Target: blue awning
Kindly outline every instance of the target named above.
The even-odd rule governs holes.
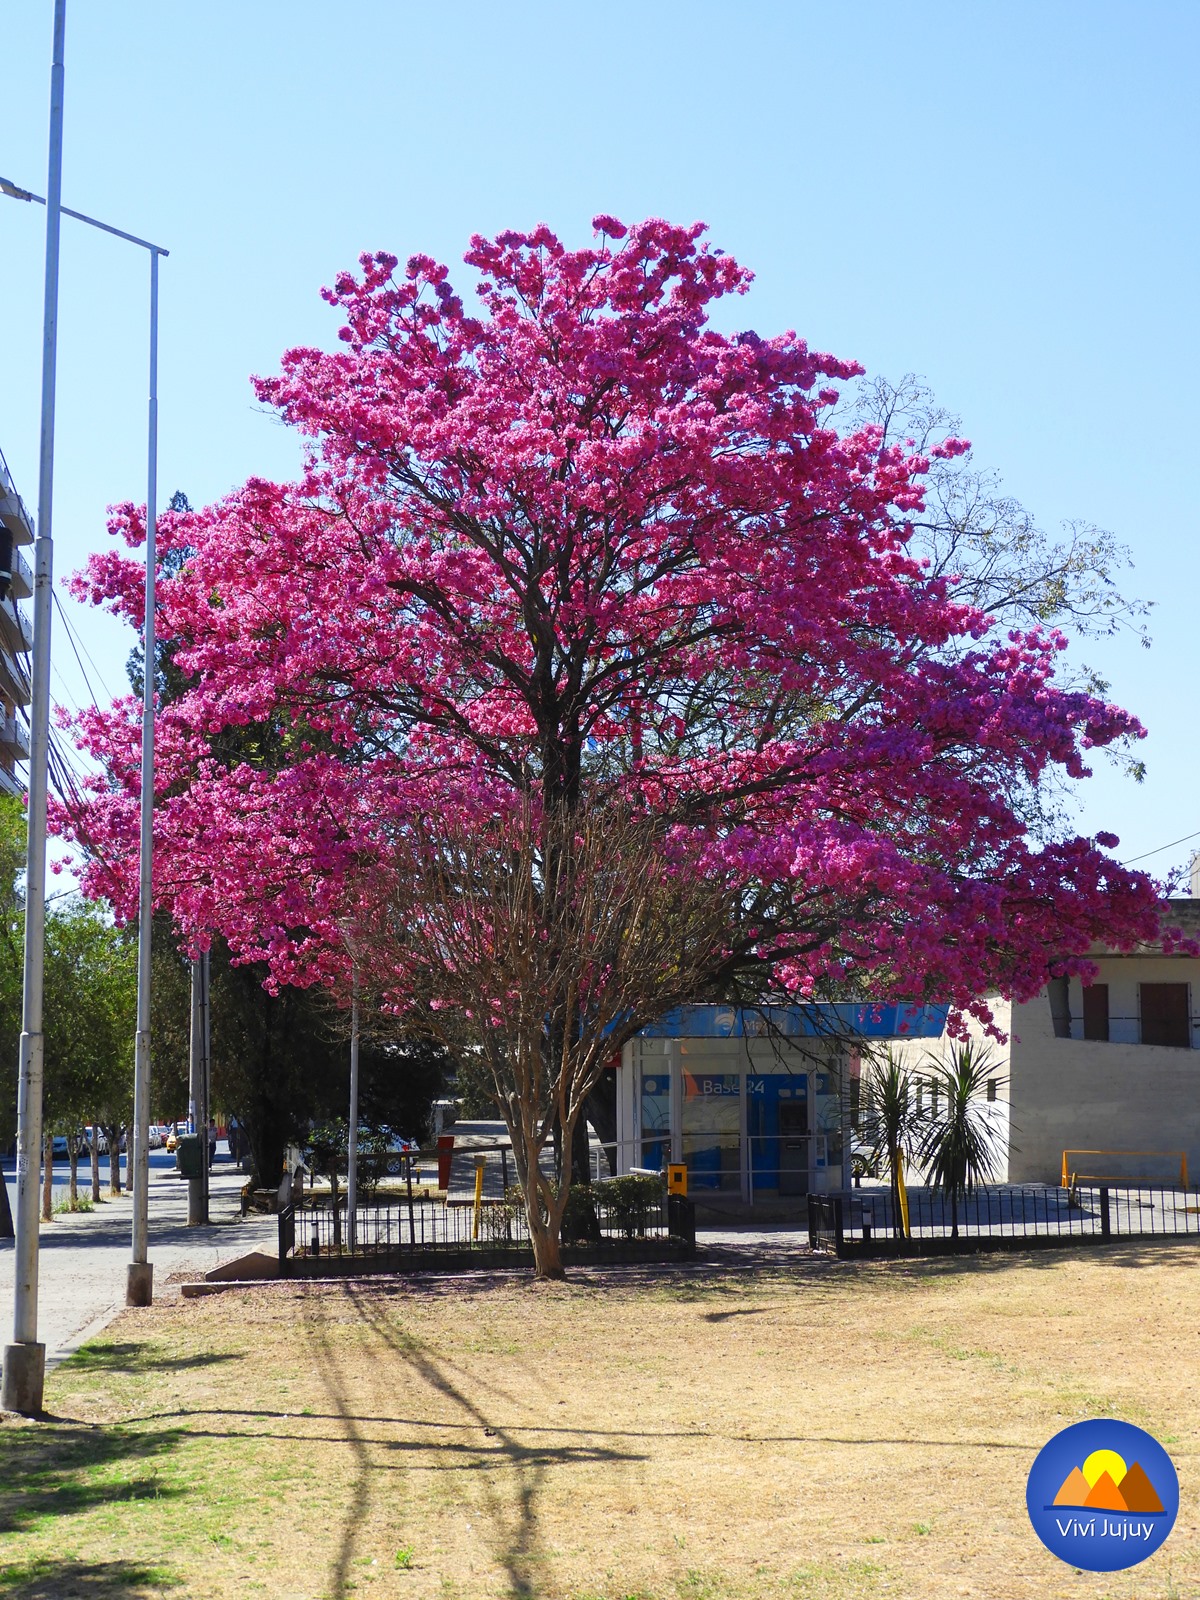
[[[949,1005],[880,1004],[847,1002],[815,1003],[801,1006],[748,1008],[714,1005],[687,1006],[670,1011],[653,1024],[640,1031],[639,1038],[750,1038],[771,1036],[861,1038],[937,1038],[944,1032]]]

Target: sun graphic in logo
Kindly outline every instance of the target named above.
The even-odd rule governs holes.
[[[1106,1471],[1113,1484],[1119,1486],[1127,1471],[1126,1462],[1118,1453],[1110,1449],[1100,1449],[1092,1452],[1083,1462],[1082,1473],[1089,1487],[1093,1488]]]

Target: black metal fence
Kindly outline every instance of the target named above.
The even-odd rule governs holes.
[[[1200,1192],[1142,1185],[1116,1186],[1108,1184],[1057,1189],[1039,1185],[979,1188],[955,1202],[934,1189],[909,1190],[907,1235],[889,1189],[808,1196],[810,1247],[846,1257],[1004,1248],[1020,1245],[1149,1236],[1200,1237]]]
[[[403,1201],[358,1204],[352,1223],[345,1206],[284,1207],[279,1214],[279,1259],[281,1276],[320,1275],[324,1273],[453,1270],[463,1267],[521,1264],[533,1258],[528,1226],[522,1207],[505,1203],[484,1203],[479,1207]],[[597,1203],[582,1218],[576,1215],[563,1230],[564,1258],[569,1261],[679,1259],[695,1251],[695,1216],[693,1204],[684,1197],[664,1194],[661,1199],[615,1214]]]

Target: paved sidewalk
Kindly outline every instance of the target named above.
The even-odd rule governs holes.
[[[58,1216],[40,1229],[39,1336],[46,1346],[48,1369],[101,1329],[124,1305],[126,1270],[131,1251],[132,1200],[127,1193],[104,1200],[93,1212]],[[275,1216],[240,1218],[240,1189],[245,1177],[231,1168],[223,1173],[218,1164],[210,1180],[210,1226],[198,1228],[187,1227],[187,1184],[169,1170],[151,1169],[149,1195],[149,1257],[153,1261],[156,1298],[166,1289],[169,1276],[183,1272],[199,1277],[220,1264],[257,1249],[274,1254],[277,1248],[277,1224]],[[8,1239],[0,1243],[0,1344],[11,1339],[14,1247]]]

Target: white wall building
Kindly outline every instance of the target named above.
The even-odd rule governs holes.
[[[1009,1037],[1006,1046],[993,1046],[998,1100],[1007,1104],[1008,1147],[1001,1177],[1011,1182],[1059,1182],[1066,1151],[1068,1174],[1178,1182],[1183,1156],[1191,1183],[1200,1182],[1200,959],[1184,955],[1166,955],[1158,945],[1123,954],[1096,948],[1089,954],[1099,970],[1087,986],[1077,977],[1054,980],[1035,1000],[1021,1006],[992,1000],[996,1023]],[[1191,937],[1200,937],[1199,898],[1167,901],[1168,921]],[[918,1071],[927,1054],[905,1045],[905,1057]],[[944,1055],[949,1042],[938,1042],[937,1052]]]

